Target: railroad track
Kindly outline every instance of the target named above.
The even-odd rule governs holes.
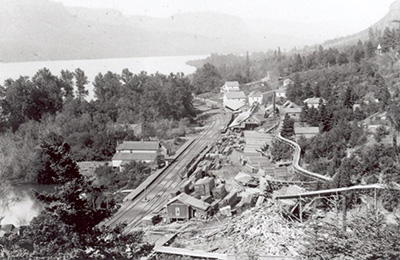
[[[108,226],[114,226],[120,223],[126,222],[128,224],[126,232],[128,232],[145,216],[162,207],[169,197],[169,193],[185,181],[180,178],[179,174],[193,158],[197,156],[209,145],[216,140],[220,126],[224,121],[223,115],[218,114],[209,128],[204,131],[200,137],[196,140],[179,156],[175,162],[162,172],[158,178],[138,195],[133,201],[126,202],[114,216],[106,222],[104,224]]]
[[[164,185],[160,191],[154,196],[150,203],[147,203],[146,205],[131,221],[124,232],[128,233],[132,231],[137,223],[145,216],[153,212],[159,212],[162,208],[167,202],[170,198],[169,197],[171,191],[174,191],[184,183],[188,179],[186,178],[182,179],[178,173],[182,170],[178,170],[172,180]],[[201,154],[204,149],[201,149],[200,152]]]

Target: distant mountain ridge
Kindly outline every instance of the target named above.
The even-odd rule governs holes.
[[[400,0],[396,0],[396,1],[392,3],[387,14],[384,17],[374,24],[366,29],[358,33],[344,37],[339,38],[330,40],[325,42],[324,46],[328,47],[332,46],[356,44],[359,40],[363,41],[368,40],[370,28],[374,31],[383,31],[387,26],[391,29],[395,28],[399,28],[400,23]]]
[[[271,48],[290,48],[304,43],[304,39],[273,33],[256,33],[251,31],[241,18],[230,15],[208,12],[177,14],[167,18],[157,18],[138,16],[127,16],[116,10],[106,9],[95,9],[72,7],[66,7],[60,3],[49,0],[0,0],[0,61],[7,62],[45,60],[88,59],[150,56],[183,55],[190,55],[216,53],[242,53],[246,51],[265,51]]]

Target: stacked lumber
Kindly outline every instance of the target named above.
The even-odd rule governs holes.
[[[302,247],[302,243],[306,237],[302,224],[290,222],[281,216],[278,207],[269,202],[264,204],[262,208],[253,208],[244,212],[240,216],[232,218],[228,221],[220,228],[212,230],[197,238],[202,243],[208,242],[213,243],[218,241],[225,240],[226,248],[221,249],[220,253],[242,255],[252,252],[259,256],[290,256],[297,257]]]
[[[213,197],[218,200],[224,198],[227,194],[227,192],[224,184],[220,184],[216,186],[212,191]]]

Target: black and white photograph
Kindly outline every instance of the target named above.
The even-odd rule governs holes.
[[[63,260],[82,259],[195,260],[400,260],[400,0],[67,0],[0,0],[0,259]]]

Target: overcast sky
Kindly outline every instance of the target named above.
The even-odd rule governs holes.
[[[205,11],[212,11],[236,15],[246,19],[249,18],[263,18],[277,20],[305,22],[313,23],[324,22],[339,22],[357,30],[361,30],[366,28],[384,16],[389,9],[390,5],[395,0],[56,0],[70,6],[79,6],[109,8],[117,9],[126,14],[132,14],[162,17],[170,16],[176,13],[182,12]],[[345,30],[349,28],[342,28]]]

